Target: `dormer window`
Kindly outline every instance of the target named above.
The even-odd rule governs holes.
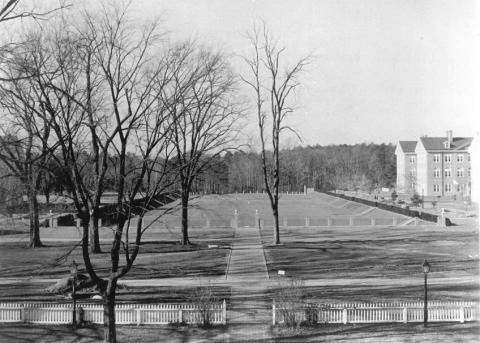
[[[409,158],[409,162],[412,164],[415,163],[415,156],[410,156]]]
[[[450,149],[450,140],[449,142],[448,140],[444,142],[444,148],[446,149]]]

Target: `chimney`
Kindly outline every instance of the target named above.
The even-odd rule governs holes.
[[[448,148],[450,148],[453,140],[453,131],[451,130],[447,130],[446,135],[447,133],[447,140]]]

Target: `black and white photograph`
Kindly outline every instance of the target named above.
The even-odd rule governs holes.
[[[480,234],[479,230],[480,167],[480,0],[0,0],[0,343],[113,343],[162,342],[181,343],[238,342],[471,343],[480,342]]]

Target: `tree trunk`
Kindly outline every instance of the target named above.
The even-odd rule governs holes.
[[[189,200],[188,191],[184,190],[182,190],[182,244],[184,245],[188,245],[190,244],[188,234],[188,202]]]
[[[36,193],[33,185],[29,185],[28,195],[29,207],[30,234],[30,239],[29,246],[30,248],[41,247],[42,245],[40,240],[39,221],[39,213],[38,202],[36,197]]]
[[[278,205],[274,206],[273,205],[273,210],[274,228],[274,243],[275,245],[280,244],[279,222],[279,216],[278,209]]]
[[[96,254],[101,253],[101,250],[99,240],[99,230],[98,225],[99,219],[97,213],[93,211],[90,216],[89,228],[90,232],[89,236],[90,242],[90,252]]]
[[[104,342],[111,343],[116,343],[116,339],[115,308],[115,294],[117,282],[116,280],[109,280],[108,284],[105,290],[103,295],[104,301]]]

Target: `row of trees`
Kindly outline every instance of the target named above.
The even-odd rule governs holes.
[[[335,189],[356,190],[370,192],[381,187],[391,188],[395,186],[396,178],[396,161],[394,153],[395,147],[391,144],[371,144],[316,146],[298,147],[280,150],[279,161],[282,172],[279,181],[279,191],[284,192],[303,192],[304,186],[313,187],[317,190],[331,190]],[[237,151],[228,153],[216,158],[210,169],[201,174],[195,184],[193,191],[203,193],[261,192],[265,191],[263,176],[261,153]],[[272,153],[267,151],[267,156]]]
[[[75,12],[77,20],[72,20],[71,13],[61,12],[49,21],[28,29],[14,48],[2,50],[1,59],[0,106],[2,113],[0,125],[0,159],[7,173],[3,177],[14,177],[22,183],[29,200],[31,247],[41,246],[37,197],[50,178],[61,177],[83,226],[82,253],[86,272],[102,294],[104,301],[104,341],[115,342],[115,293],[118,281],[130,270],[139,252],[142,236],[150,224],[143,224],[143,218],[152,201],[178,184],[181,192],[183,244],[188,244],[188,203],[192,185],[197,175],[215,158],[235,141],[235,125],[242,112],[234,97],[236,78],[226,56],[220,51],[206,47],[195,41],[171,42],[156,20],[139,24],[130,17],[127,7],[103,3],[98,10]],[[107,186],[116,193],[116,221],[109,254],[110,267],[107,272],[97,270],[91,263],[90,254],[100,252],[98,223],[101,200]],[[138,220],[135,228],[129,228],[133,212]],[[108,178],[114,178],[114,182],[106,183]]]

